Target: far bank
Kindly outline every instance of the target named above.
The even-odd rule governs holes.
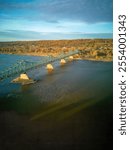
[[[76,40],[49,40],[31,41],[24,41],[6,42],[0,42],[0,54],[13,54],[22,55],[41,56],[46,56],[50,55],[55,57],[61,53],[67,53],[68,51],[78,49],[80,52],[80,54],[75,56],[75,59],[95,60],[98,61],[112,61],[113,55],[113,40],[111,39],[78,39]]]

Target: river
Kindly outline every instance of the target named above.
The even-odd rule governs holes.
[[[107,149],[112,150],[113,133],[112,129],[113,121],[113,74],[113,63],[111,62],[90,61],[84,60],[74,60],[76,61],[69,62],[63,66],[59,66],[59,62],[54,63],[54,71],[50,73],[46,72],[45,66],[26,73],[32,78],[37,80],[36,84],[25,85],[23,86],[19,84],[9,83],[13,78],[8,79],[0,82],[0,150],[16,149],[17,150],[84,150],[102,150]],[[36,61],[42,59],[42,57],[29,56],[7,55],[0,54],[0,70],[2,70],[10,65],[12,65],[19,60],[25,59],[23,60]]]

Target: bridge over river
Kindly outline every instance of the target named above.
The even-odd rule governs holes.
[[[61,63],[65,63],[65,58],[68,58],[73,59],[73,55],[77,54],[80,52],[77,50],[72,50],[74,51],[70,51],[67,53],[63,53],[63,52],[59,55],[56,57],[51,56],[43,57],[43,59],[39,61],[35,61],[35,62],[23,60],[19,61],[11,66],[7,68],[5,68],[5,70],[0,71],[0,81],[5,79],[16,75],[21,75],[19,74],[24,73],[30,70],[34,69],[38,67],[45,66],[48,68],[46,69],[53,69],[53,66],[51,64],[56,61],[59,61],[60,59]]]

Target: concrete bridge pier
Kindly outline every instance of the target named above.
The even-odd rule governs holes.
[[[20,76],[12,80],[12,83],[21,83],[23,85],[30,84],[36,82],[32,79],[30,79],[26,73],[22,73],[21,75],[20,73]]]
[[[54,69],[55,68],[51,65],[53,64],[47,64],[46,69],[49,71],[53,71]]]
[[[67,62],[66,61],[65,59],[61,59],[60,62],[61,65],[63,65]]]
[[[69,60],[72,61],[74,59],[73,56],[69,56]]]

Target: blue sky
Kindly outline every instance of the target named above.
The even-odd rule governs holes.
[[[112,33],[113,19],[113,11],[112,0],[0,0],[0,41],[32,40],[49,39],[65,39],[86,38],[88,35],[93,34],[99,35],[100,34],[104,35],[108,35]]]

